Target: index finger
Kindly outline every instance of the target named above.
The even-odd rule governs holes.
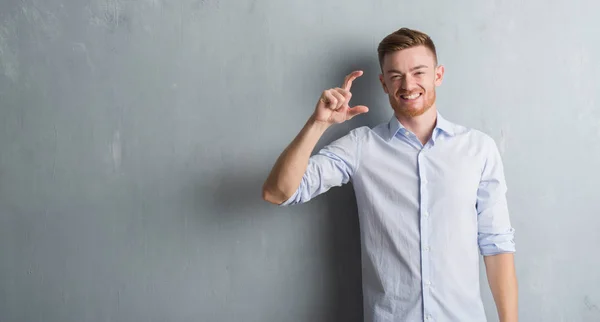
[[[349,91],[352,85],[352,82],[358,77],[362,76],[363,72],[362,70],[356,70],[358,71],[354,71],[348,75],[346,77],[343,84],[342,88],[345,90]]]

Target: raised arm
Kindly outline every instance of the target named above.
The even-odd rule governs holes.
[[[345,78],[342,88],[332,88],[324,91],[318,101],[314,112],[296,137],[281,154],[277,160],[263,186],[263,199],[274,204],[280,204],[292,196],[299,186],[308,164],[311,153],[322,135],[330,125],[347,121],[357,115],[368,112],[368,107],[360,105],[353,107],[348,106],[351,96],[350,90],[353,81],[364,73],[360,71],[354,71]]]

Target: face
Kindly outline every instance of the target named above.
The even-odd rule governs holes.
[[[421,115],[434,106],[436,97],[435,88],[441,84],[444,72],[444,66],[436,66],[435,58],[432,52],[424,46],[419,46],[386,54],[384,58],[382,67],[383,72],[380,76],[380,80],[384,90],[388,95],[390,103],[396,114],[396,115],[411,118]]]

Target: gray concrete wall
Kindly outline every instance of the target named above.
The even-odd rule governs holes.
[[[376,45],[383,36],[404,25],[428,32],[437,43],[441,62],[447,66],[446,80],[438,92],[440,110],[448,119],[486,131],[499,142],[505,162],[513,224],[517,231],[521,321],[600,321],[599,191],[600,171],[600,109],[599,105],[600,3],[593,1],[397,1],[364,1],[72,0],[1,0],[0,5],[0,321],[80,322],[96,321],[359,321],[362,316],[357,215],[351,187],[338,188],[306,205],[281,209],[260,200],[260,187],[277,156],[302,127],[322,90],[339,84],[346,73],[360,67],[366,74],[355,83],[355,102],[368,105],[372,112],[330,130],[319,146],[360,125],[374,125],[389,118],[392,112],[377,82]],[[496,320],[494,306],[486,286],[483,295],[491,322]]]

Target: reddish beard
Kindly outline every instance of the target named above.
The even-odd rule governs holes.
[[[396,93],[396,96],[388,95],[390,103],[394,111],[398,114],[404,116],[408,118],[412,118],[423,114],[427,111],[434,105],[436,97],[435,89],[429,92],[424,92],[422,97],[418,98],[422,102],[418,102],[419,106],[416,108],[410,105],[410,103],[405,102],[400,98],[401,93]]]

